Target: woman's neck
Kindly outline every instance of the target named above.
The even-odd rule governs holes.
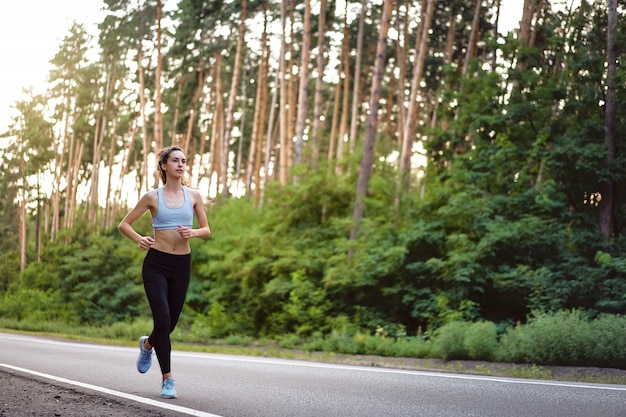
[[[174,180],[169,180],[164,184],[163,188],[169,191],[177,191],[181,189],[183,184],[182,185],[182,181]]]

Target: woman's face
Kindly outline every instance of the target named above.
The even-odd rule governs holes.
[[[184,174],[186,166],[186,159],[184,153],[177,150],[173,150],[170,154],[167,161],[167,164],[164,164],[163,168],[169,177],[182,177]]]

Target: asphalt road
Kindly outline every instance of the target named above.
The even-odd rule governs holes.
[[[173,352],[172,363],[179,398],[173,400],[160,399],[160,377],[156,360],[148,374],[140,374],[134,369],[138,349],[61,341],[43,338],[0,333],[0,369],[72,386],[76,390],[123,399],[163,410],[164,415],[190,415],[210,417],[278,417],[286,416],[321,417],[441,416],[446,417],[474,416],[479,417],[577,417],[626,417],[626,386],[503,378],[354,366],[252,357],[182,352]]]

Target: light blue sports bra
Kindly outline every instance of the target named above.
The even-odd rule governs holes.
[[[174,208],[167,206],[163,194],[163,188],[157,188],[158,202],[157,214],[152,218],[153,228],[155,230],[166,230],[177,229],[179,225],[191,228],[193,227],[193,218],[194,214],[193,207],[187,188],[188,187],[183,186],[184,201],[182,206]]]

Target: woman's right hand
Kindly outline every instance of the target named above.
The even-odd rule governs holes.
[[[155,239],[151,236],[142,236],[140,240],[138,242],[138,248],[142,250],[147,250],[151,248],[155,241]]]

